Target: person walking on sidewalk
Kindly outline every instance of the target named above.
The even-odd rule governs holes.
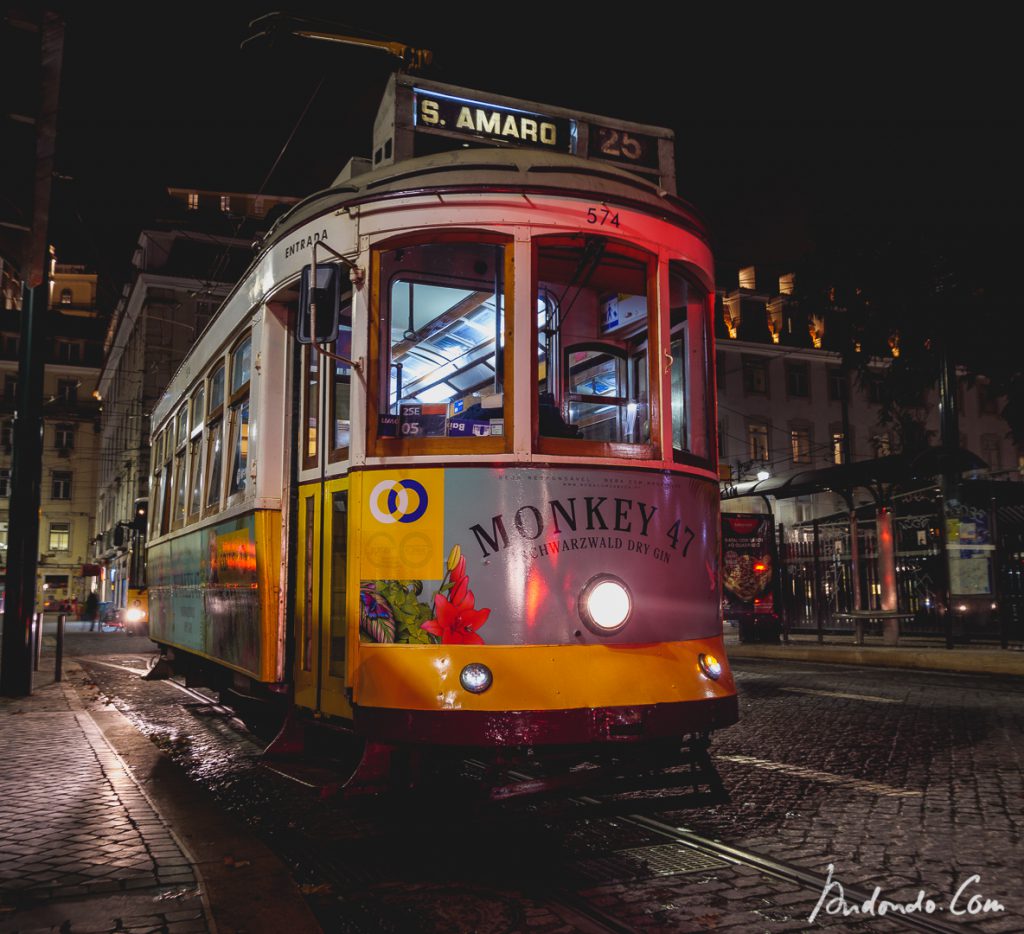
[[[88,619],[90,623],[90,627],[89,631],[93,631],[98,627],[102,633],[102,623],[99,622],[99,608],[98,599],[95,592],[91,591],[86,599],[85,606],[85,615]]]

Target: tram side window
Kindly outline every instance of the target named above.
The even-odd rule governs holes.
[[[160,519],[162,515],[162,501],[163,491],[161,485],[161,456],[163,436],[158,432],[153,441],[152,446],[153,468],[151,482],[151,505],[149,521],[150,525],[148,532],[150,538],[160,535]]]
[[[251,353],[251,337],[246,337],[235,349],[232,354],[231,373],[231,399],[229,423],[229,495],[247,491],[248,485],[249,441],[251,429],[249,400]]]
[[[303,393],[302,466],[306,469],[315,467],[318,461],[319,427],[319,404],[320,396],[319,387],[321,355],[313,345],[305,345],[303,349],[303,371],[305,375]]]
[[[203,445],[202,433],[205,422],[205,386],[201,384],[193,394],[191,405],[192,414],[189,458],[189,491],[188,522],[201,515],[203,482],[202,457]]]
[[[339,360],[331,360],[330,372],[329,401],[329,419],[331,427],[329,444],[330,448],[329,457],[332,462],[347,459],[350,442],[350,400],[351,368]],[[338,333],[333,349],[337,354],[351,359],[351,304],[345,304],[342,309]]]
[[[644,255],[599,236],[539,237],[536,256],[537,308],[538,423],[540,436],[610,443],[649,444],[651,439],[648,382],[648,285],[652,260]]]
[[[186,445],[187,427],[187,406],[183,406],[176,421],[175,444],[173,502],[172,528],[180,528],[184,522],[186,502],[186,465],[187,449]]]
[[[380,436],[425,437],[503,436],[504,432],[504,337],[505,315],[504,246],[479,243],[433,243],[386,251],[382,258],[382,293],[386,299],[382,314],[382,345],[386,340],[389,352],[381,373],[383,396],[378,429]]]
[[[220,502],[223,450],[222,445],[222,426],[224,403],[224,384],[225,370],[222,364],[211,374],[208,406],[206,436],[206,471],[205,482],[207,511],[214,511],[219,507]]]
[[[708,338],[708,293],[678,261],[671,261],[669,265],[670,317],[671,338],[669,352],[671,359],[671,409],[673,448],[676,459],[697,458],[707,460],[713,447],[713,433],[711,429],[709,396],[705,384],[710,373],[710,350]]]

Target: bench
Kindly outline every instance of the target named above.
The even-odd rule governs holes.
[[[860,646],[864,644],[864,622],[879,620],[883,622],[883,641],[885,645],[898,645],[899,637],[899,625],[901,621],[909,621],[915,618],[915,614],[896,611],[855,611],[833,614],[836,620],[850,621],[854,622],[854,644]]]

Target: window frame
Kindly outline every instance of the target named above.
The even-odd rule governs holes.
[[[366,384],[367,406],[367,455],[380,457],[404,457],[418,455],[438,455],[511,453],[513,449],[514,427],[514,331],[515,303],[514,237],[482,227],[440,231],[422,231],[380,241],[373,246],[371,254],[371,287],[370,291],[369,364]],[[387,401],[387,392],[384,388],[383,367],[390,369],[390,317],[385,321],[384,284],[382,280],[383,254],[404,247],[460,243],[468,245],[494,245],[503,248],[503,290],[502,301],[504,318],[503,341],[503,435],[480,437],[393,438],[380,436],[378,423],[382,401]],[[384,345],[383,334],[387,334],[387,353],[383,355]]]
[[[229,394],[224,421],[227,434],[225,439],[224,462],[221,469],[225,476],[224,490],[226,497],[226,506],[234,503],[252,493],[252,480],[249,474],[252,461],[251,433],[252,429],[251,392],[253,368],[253,330],[249,326],[232,344],[227,354],[228,361],[226,390]],[[235,430],[236,421],[241,421],[242,408],[246,408],[246,445],[245,482],[241,489],[232,490],[235,452],[238,442]],[[249,360],[247,377],[235,390],[231,390],[235,377],[236,355],[247,341],[249,345]]]
[[[56,501],[72,501],[73,471],[53,470],[51,473],[51,500]],[[65,482],[63,478],[66,478],[66,482],[67,488],[66,495],[56,495],[58,477],[62,478],[61,482]]]
[[[588,458],[612,458],[626,460],[661,460],[662,389],[660,372],[652,370],[653,360],[664,352],[659,339],[659,354],[651,354],[651,338],[661,334],[661,290],[659,286],[659,271],[661,264],[658,254],[644,249],[631,242],[605,236],[605,240],[623,255],[646,264],[647,336],[642,344],[624,351],[626,360],[646,346],[649,419],[649,441],[644,443],[595,441],[586,439],[549,437],[540,435],[539,394],[536,390],[539,378],[537,313],[531,314],[530,349],[531,445],[533,452],[548,455]],[[535,309],[539,284],[539,252],[545,243],[583,239],[586,231],[566,231],[552,234],[541,234],[531,238],[531,273],[530,294],[531,308]],[[559,346],[559,355],[563,359],[567,348]],[[585,342],[577,341],[570,346],[580,346]]]
[[[206,386],[206,404],[203,461],[203,499],[201,513],[203,518],[213,515],[221,511],[224,494],[224,427],[225,399],[229,388],[227,366],[224,355],[219,355],[204,379]],[[210,503],[210,495],[212,491],[211,476],[214,460],[211,446],[220,440],[220,474],[215,502]],[[213,400],[213,387],[217,373],[223,371],[221,397],[219,403],[211,408]]]
[[[47,541],[48,545],[47,552],[56,552],[67,553],[71,551],[71,542],[72,524],[70,520],[59,520],[57,521],[50,521],[49,525]],[[63,533],[66,537],[66,542],[63,548],[54,544],[54,536],[55,532],[59,534]]]

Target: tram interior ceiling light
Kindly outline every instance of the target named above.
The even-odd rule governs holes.
[[[628,587],[619,579],[611,575],[598,575],[590,580],[579,594],[579,613],[587,627],[599,635],[609,635],[620,631],[629,620],[632,609],[632,599]]]
[[[463,667],[460,673],[460,683],[465,690],[471,693],[480,694],[488,690],[494,680],[489,668],[481,663],[470,663]]]

